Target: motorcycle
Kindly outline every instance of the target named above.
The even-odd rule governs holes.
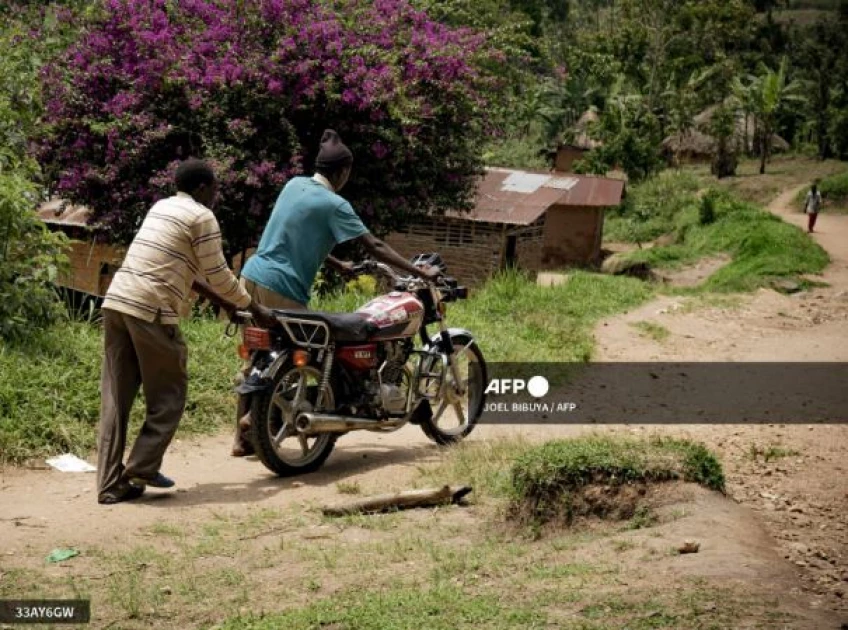
[[[250,418],[247,435],[261,463],[281,477],[316,471],[326,461],[340,436],[353,431],[393,432],[408,424],[418,425],[429,439],[440,445],[456,444],[472,431],[484,408],[488,368],[471,331],[446,327],[446,304],[467,298],[467,289],[452,278],[441,276],[436,283],[397,274],[390,266],[368,260],[354,267],[354,274],[385,275],[393,284],[393,290],[372,300],[353,313],[283,310],[272,311],[277,324],[271,329],[256,326],[248,312],[238,312],[232,321],[243,330],[239,355],[249,363],[243,382],[235,389],[239,395],[238,418]],[[423,254],[412,258],[413,264],[436,264],[445,269],[438,254]],[[439,331],[431,337],[426,327],[437,323]]]

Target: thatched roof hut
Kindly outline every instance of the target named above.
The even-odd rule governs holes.
[[[598,122],[600,118],[597,112],[594,108],[590,108],[583,113],[574,126],[574,136],[573,141],[569,143],[574,147],[585,150],[591,150],[600,146],[602,143],[591,138],[588,132],[590,125]]]
[[[709,135],[696,130],[691,130],[686,133],[677,133],[667,137],[663,140],[662,145],[665,152],[679,157],[693,159],[704,158],[708,158],[712,156],[716,149],[716,142],[714,138]]]
[[[736,125],[735,140],[740,150],[744,147],[750,147],[754,144],[755,138],[755,131],[756,125],[753,116],[741,114],[737,116]],[[695,117],[693,120],[695,127],[705,131],[719,105],[714,105],[707,108]],[[777,134],[772,134],[772,153],[778,153],[788,151],[791,145],[784,139]]]

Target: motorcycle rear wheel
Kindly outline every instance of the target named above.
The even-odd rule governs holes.
[[[320,390],[321,372],[314,366],[296,367],[288,360],[280,370],[280,376],[275,381],[273,387],[254,395],[251,410],[251,441],[261,462],[271,471],[282,477],[304,474],[318,470],[326,460],[334,448],[337,436],[332,434],[323,434],[316,436],[304,436],[296,431],[294,423],[300,413],[332,409],[334,402],[332,387],[328,387],[322,394]]]

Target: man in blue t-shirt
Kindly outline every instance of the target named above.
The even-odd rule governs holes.
[[[257,250],[242,269],[246,289],[256,303],[269,308],[284,309],[306,309],[315,277],[324,261],[342,273],[351,271],[353,264],[329,256],[335,245],[355,241],[372,257],[409,274],[433,281],[441,274],[438,269],[430,266],[416,267],[381,240],[372,235],[347,201],[337,194],[347,182],[352,168],[353,156],[336,132],[328,129],[323,132],[314,177],[297,177],[288,182],[280,194],[260,240]],[[243,433],[248,427],[247,410],[240,405],[239,415],[245,414],[239,422],[232,453],[235,457],[251,454],[253,450]]]
[[[325,130],[316,161],[316,173],[312,178],[296,177],[286,184],[278,198],[270,218],[264,230],[256,253],[249,259],[242,272],[249,293],[262,305],[272,308],[306,308],[310,298],[310,289],[321,266],[325,261],[340,272],[351,271],[352,263],[340,261],[329,255],[335,245],[352,241],[359,243],[372,257],[412,275],[434,280],[440,273],[436,268],[421,268],[414,266],[385,243],[372,235],[347,201],[337,194],[348,180],[354,156],[334,130]]]

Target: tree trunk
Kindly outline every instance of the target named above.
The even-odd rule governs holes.
[[[765,174],[765,167],[770,153],[772,133],[771,125],[764,125],[763,134],[761,141],[761,154],[760,175]]]

